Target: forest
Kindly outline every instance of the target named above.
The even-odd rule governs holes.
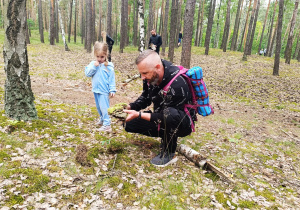
[[[0,65],[4,70],[0,72],[0,209],[226,209],[297,209],[300,205],[300,51],[300,20],[298,6],[300,0],[119,0],[0,0],[0,46],[4,53],[0,57]],[[159,57],[187,68],[198,66],[202,67],[211,105],[215,113],[205,117],[198,115],[194,132],[187,136],[178,138],[177,162],[162,168],[153,165],[149,162],[160,150],[160,138],[125,132],[124,120],[116,115],[111,116],[112,133],[101,133],[96,123],[99,118],[92,89],[92,80],[85,75],[85,67],[94,60],[93,47],[94,41],[102,41],[101,31],[105,31],[114,41],[111,57],[114,67],[117,91],[115,97],[110,98],[110,106],[115,107],[135,101],[142,94],[143,86],[135,61],[136,57],[147,48],[153,27],[163,40]],[[178,46],[178,34],[183,33],[182,44]],[[188,148],[193,157],[189,156],[182,148]]]

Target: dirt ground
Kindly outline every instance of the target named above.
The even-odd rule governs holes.
[[[242,54],[237,52],[223,52],[211,48],[209,56],[205,56],[203,48],[193,48],[194,52],[191,59],[191,66],[202,66],[204,73],[204,78],[209,90],[210,102],[215,111],[214,115],[204,118],[199,116],[196,125],[196,133],[182,140],[197,151],[205,153],[212,161],[233,176],[236,181],[246,184],[258,192],[253,197],[250,190],[238,189],[238,198],[253,201],[259,204],[259,208],[265,208],[298,209],[300,204],[300,98],[300,63],[294,61],[289,65],[280,62],[279,77],[272,76],[273,64],[273,58],[264,57],[256,55],[249,56],[247,62],[241,62]],[[42,45],[28,45],[29,60],[32,89],[37,100],[48,99],[60,103],[79,105],[95,106],[94,98],[91,89],[91,79],[84,76],[84,68],[94,57],[80,49],[74,49],[69,52],[65,52],[62,47]],[[127,103],[135,100],[142,91],[142,82],[139,78],[125,85],[124,80],[138,73],[134,63],[138,52],[129,52],[119,53],[117,49],[113,49],[112,60],[115,66],[117,91],[116,96],[111,99],[111,105],[123,102]],[[181,171],[180,166],[175,167],[167,173],[177,173],[185,177],[194,173],[194,168],[182,155],[180,161],[191,171]],[[236,200],[236,195],[228,191],[230,187],[220,184],[215,184],[212,192],[222,191],[233,200]],[[174,63],[180,65],[181,48],[176,49]],[[221,208],[214,203],[222,202],[210,196],[211,208]],[[0,74],[0,85],[4,87],[5,75],[3,70]],[[143,159],[149,155],[139,156],[137,152],[133,155]],[[186,205],[197,207],[197,201]],[[259,200],[260,196],[265,197],[263,202]],[[161,175],[153,175],[159,180]],[[144,183],[148,179],[145,174]],[[3,60],[1,56],[0,61],[3,65]],[[207,189],[208,196],[211,189]],[[202,184],[206,186],[205,179]],[[227,208],[232,207],[228,204]],[[273,197],[270,197],[269,191]]]

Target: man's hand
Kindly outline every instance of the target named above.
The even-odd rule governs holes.
[[[94,64],[94,66],[99,66],[99,62],[97,61],[95,61]]]
[[[126,108],[127,110],[131,110],[131,106],[128,104]]]
[[[124,110],[124,112],[128,114],[128,115],[125,121],[127,122],[132,120],[138,117],[139,116],[139,112],[138,112],[134,110]]]

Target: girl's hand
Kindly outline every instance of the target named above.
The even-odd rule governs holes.
[[[124,110],[124,112],[128,114],[128,115],[125,121],[127,122],[132,120],[138,117],[139,116],[139,112],[138,112],[134,110]]]
[[[110,95],[110,97],[114,97],[115,95],[115,93],[111,92]]]
[[[99,62],[97,61],[95,61],[94,64],[94,66],[99,66]]]

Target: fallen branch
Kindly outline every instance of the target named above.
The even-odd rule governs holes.
[[[223,178],[232,183],[236,183],[235,182],[234,180],[230,178],[230,176],[226,174],[227,173],[220,171],[222,170],[211,163],[211,162],[207,160],[207,158],[196,151],[183,144],[182,144],[178,146],[177,151],[181,154],[185,156],[186,158],[194,163],[198,166],[205,170],[207,169],[212,171],[216,173],[218,176]]]
[[[123,81],[123,83],[127,83],[126,84],[138,78],[140,78],[140,74],[137,74],[135,75],[130,78]]]
[[[280,129],[280,130],[292,139],[298,142],[300,142],[300,140],[296,138],[295,138],[288,133],[286,132],[282,129]]]

